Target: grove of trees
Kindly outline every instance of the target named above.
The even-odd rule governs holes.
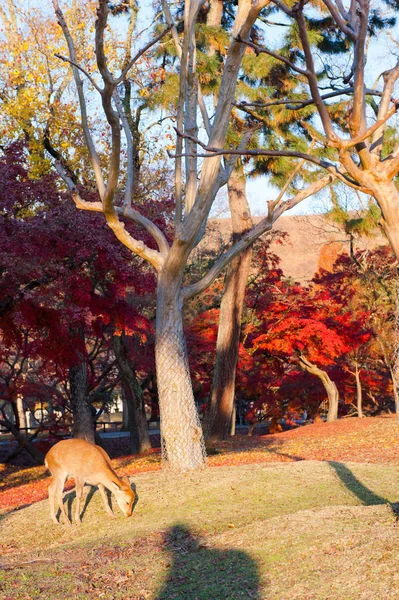
[[[399,168],[394,95],[399,68],[390,54],[380,74],[372,63],[376,33],[389,40],[396,23],[396,4],[388,0],[375,8],[366,0],[283,3],[279,0],[191,0],[171,5],[165,0],[150,9],[133,0],[111,4],[104,0],[69,4],[56,1],[42,9],[30,9],[10,0],[0,10],[2,153],[0,165],[0,201],[2,236],[0,319],[2,363],[1,424],[35,455],[33,447],[20,433],[23,409],[41,399],[50,407],[47,428],[72,419],[76,436],[94,441],[93,404],[100,413],[120,389],[126,399],[132,451],[149,449],[144,406],[146,393],[159,402],[163,460],[177,470],[198,469],[206,462],[204,435],[197,404],[209,403],[204,419],[206,437],[224,438],[229,434],[236,401],[255,403],[276,419],[289,411],[316,414],[326,396],[328,400],[327,420],[334,420],[355,401],[356,415],[386,409],[398,395],[396,383],[396,261],[399,257],[399,200],[396,181]],[[274,223],[283,213],[324,189],[334,196],[336,183],[349,189],[362,207],[361,221],[375,213],[391,247],[340,256],[331,271],[320,271],[308,287],[286,280],[268,246]],[[233,232],[232,240],[195,266],[195,250],[207,234],[210,216],[222,187],[227,186]],[[244,179],[261,174],[279,190],[265,205],[266,215],[253,224]],[[145,7],[149,27],[139,17]]]

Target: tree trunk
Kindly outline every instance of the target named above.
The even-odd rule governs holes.
[[[231,432],[231,426],[234,404],[236,368],[238,357],[241,329],[241,322],[245,293],[252,257],[251,247],[233,260],[227,270],[220,310],[215,366],[211,396],[205,419],[205,428],[206,436],[213,440],[222,440],[228,438]],[[240,164],[233,173],[228,184],[229,204],[232,217],[233,239],[235,241],[251,228],[252,224],[246,193],[245,177],[243,168]]]
[[[302,368],[303,368],[310,373],[316,375],[321,381],[326,391],[328,397],[329,407],[327,417],[327,422],[337,421],[338,417],[339,394],[335,383],[330,378],[327,373],[316,366],[305,358],[301,356],[299,361]]]
[[[129,431],[129,417],[128,406],[125,391],[125,387],[123,384],[123,380],[122,383],[122,402],[123,406],[122,411],[122,430],[125,431]]]
[[[19,428],[25,429],[27,426],[26,416],[24,406],[24,402],[22,396],[19,394],[17,394],[16,403],[19,419]]]
[[[201,425],[194,399],[188,361],[187,349],[183,331],[182,314],[182,303],[179,298],[180,282],[176,282],[176,277],[171,276],[167,277],[167,269],[165,269],[158,283],[156,342],[156,365],[159,400],[161,432],[161,442],[164,464],[176,470],[181,471],[193,470],[205,465],[206,457]]]
[[[207,27],[220,27],[223,13],[223,0],[211,0],[210,2],[208,15],[207,16]]]
[[[388,181],[384,182],[371,180],[372,185],[370,187],[374,193],[374,196],[382,212],[380,223],[388,239],[396,257],[399,261],[399,192],[394,181]]]
[[[357,396],[357,413],[359,418],[363,418],[362,403],[362,386],[360,376],[359,368],[357,363],[356,362],[355,369],[356,388]]]
[[[147,423],[144,409],[143,396],[141,388],[137,380],[136,374],[129,359],[124,337],[122,336],[114,336],[113,340],[115,355],[121,373],[123,378],[125,397],[127,406],[128,420],[128,428],[130,435],[130,446],[132,454],[139,454],[151,449],[151,443],[149,437]]]
[[[15,426],[17,430],[20,430],[21,425],[20,422],[20,416],[18,408],[16,399],[10,402],[10,406],[14,419]]]
[[[394,395],[395,409],[396,416],[399,422],[399,390],[397,384],[397,377],[393,368],[389,367],[392,382]]]
[[[231,423],[230,432],[230,436],[235,436],[236,430],[236,423],[237,409],[235,401],[233,404],[233,409]]]
[[[89,400],[87,376],[87,368],[86,363],[83,358],[80,362],[69,369],[69,377],[71,396],[71,402],[74,422],[73,433],[74,438],[84,439],[95,444],[95,430],[90,400]]]

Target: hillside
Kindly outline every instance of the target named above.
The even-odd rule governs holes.
[[[341,252],[349,250],[350,241],[348,235],[336,225],[327,221],[323,215],[306,215],[302,216],[283,216],[276,223],[275,230],[289,234],[284,244],[272,243],[272,250],[281,258],[281,267],[286,277],[292,278],[300,282],[305,282],[311,279],[319,267],[331,268],[337,255]],[[231,235],[231,223],[229,218],[211,219],[211,231],[199,247],[210,244],[216,248],[222,241],[226,243]],[[354,244],[356,249],[370,249],[378,245],[383,245],[387,244],[386,238],[377,229],[373,238],[356,238]]]
[[[398,427],[396,418],[343,419],[335,423],[310,425],[273,436],[238,437],[233,447],[223,446],[221,454],[210,457],[211,468],[195,473],[175,475],[168,470],[151,472],[135,468],[136,458],[125,456],[119,472],[129,473],[137,498],[133,516],[126,520],[117,509],[115,519],[106,517],[99,492],[87,489],[81,526],[55,526],[49,518],[47,501],[35,502],[31,490],[20,495],[19,510],[0,515],[2,534],[0,545],[0,599],[25,600],[36,598],[74,599],[213,600],[296,600],[395,600],[398,596],[397,556],[399,551],[398,525]],[[65,498],[68,513],[73,513],[75,493],[67,490]],[[46,487],[49,475],[43,472],[40,482]],[[15,490],[18,485],[15,472],[12,480]]]

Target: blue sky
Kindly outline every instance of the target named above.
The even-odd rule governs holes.
[[[379,74],[394,65],[399,55],[399,47],[395,45],[395,42],[387,37],[385,33],[381,33],[370,44],[368,64],[368,76],[367,85],[375,88]],[[250,200],[251,208],[255,214],[264,214],[266,207],[266,201],[274,198],[278,192],[276,189],[269,185],[266,177],[260,177],[247,182],[247,192]],[[312,212],[324,212],[326,205],[326,192],[300,203],[290,214],[302,214]],[[143,1],[139,14],[139,18],[142,23],[142,28],[148,27],[151,23],[153,14],[150,1]],[[52,11],[52,7],[51,0],[22,0],[19,6],[25,6],[29,8],[39,7]],[[272,28],[275,32],[272,37],[268,34],[268,43],[277,46],[279,37],[278,32],[283,28]],[[70,2],[66,3],[62,1],[61,4],[70,4]],[[120,18],[121,26],[124,20]]]

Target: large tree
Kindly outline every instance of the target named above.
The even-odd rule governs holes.
[[[382,29],[394,26],[396,21],[393,3],[385,2],[391,13],[385,14],[382,7],[372,7],[369,0],[351,0],[347,8],[340,1],[326,0],[316,7],[303,0],[292,5],[272,0],[277,9],[295,24],[296,37],[291,38],[291,55],[279,54],[265,45],[239,38],[245,46],[252,49],[258,56],[267,55],[279,60],[288,67],[292,76],[297,83],[297,98],[287,97],[286,90],[276,87],[273,99],[260,98],[254,103],[243,102],[240,107],[262,122],[264,118],[261,111],[268,111],[273,106],[280,105],[296,112],[298,116],[298,125],[312,134],[318,142],[313,152],[298,152],[287,147],[274,150],[258,148],[245,154],[273,158],[277,156],[301,158],[330,172],[352,189],[370,195],[381,209],[380,223],[398,259],[399,257],[399,193],[394,181],[399,171],[399,148],[396,131],[388,126],[389,120],[395,115],[398,105],[393,96],[395,85],[399,77],[399,64],[392,66],[388,58],[383,71],[377,74],[381,84],[376,90],[366,86],[368,79],[374,83],[376,72],[365,67],[372,64],[373,37]],[[309,125],[307,107],[314,104],[320,124]],[[339,56],[349,52],[352,60],[340,65]],[[320,62],[311,45],[315,43],[324,60]],[[213,154],[231,154],[230,150],[215,150]],[[319,155],[322,147],[329,150],[323,157]],[[252,105],[256,107],[256,113],[250,110]],[[205,148],[212,153],[209,143]],[[299,117],[304,109],[304,118]]]
[[[245,49],[242,40],[248,40],[253,26],[269,0],[248,1],[241,0],[238,4],[227,47],[216,109],[212,123],[206,113],[206,107],[198,90],[195,63],[195,25],[202,2],[185,2],[184,32],[180,73],[180,90],[177,114],[178,137],[176,147],[176,201],[174,238],[171,244],[158,226],[143,216],[137,209],[132,193],[132,170],[128,164],[122,204],[120,204],[122,128],[127,140],[128,158],[132,156],[132,139],[118,96],[119,86],[129,74],[131,68],[142,55],[146,48],[142,48],[117,75],[112,74],[107,56],[105,35],[109,14],[108,4],[103,0],[98,2],[95,36],[96,57],[99,79],[86,72],[90,83],[100,95],[103,112],[110,128],[111,153],[108,167],[104,172],[101,167],[86,117],[86,102],[81,72],[86,70],[77,63],[76,45],[58,1],[54,0],[56,15],[68,42],[69,54],[79,95],[83,126],[98,190],[99,200],[92,202],[83,199],[73,181],[58,162],[59,172],[68,186],[77,207],[83,210],[102,212],[108,224],[122,244],[151,264],[157,274],[156,359],[164,457],[171,466],[178,469],[190,469],[202,466],[205,461],[203,438],[193,395],[182,324],[182,309],[185,301],[204,290],[234,258],[247,248],[264,232],[270,230],[276,218],[283,212],[322,187],[332,179],[330,175],[305,189],[289,200],[270,204],[268,215],[224,254],[200,281],[184,286],[184,274],[189,256],[201,237],[217,191],[226,183],[235,164],[235,160],[222,162],[220,155],[204,157],[198,182],[198,169],[196,132],[197,106],[198,101],[209,135],[208,146],[222,149],[226,138],[236,86]],[[146,229],[154,242],[146,244],[140,241],[126,227],[123,219],[134,221]],[[184,195],[181,178],[183,154],[186,155]],[[147,49],[163,37],[163,32],[148,45]],[[184,138],[185,152],[181,152]]]

